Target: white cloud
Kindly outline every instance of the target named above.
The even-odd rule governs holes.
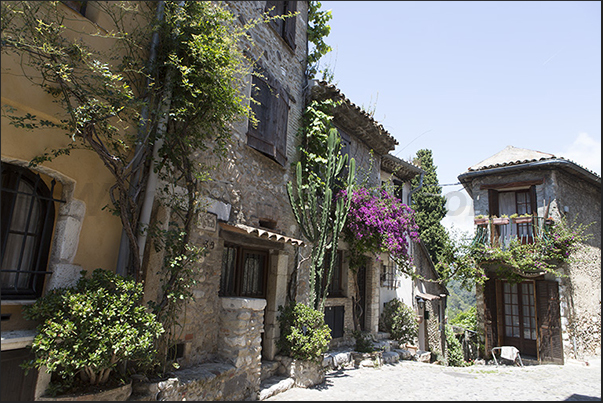
[[[572,161],[601,175],[601,141],[594,138],[585,133],[579,133],[574,142],[569,145],[566,150],[555,153],[555,155],[565,158]]]
[[[447,201],[446,206],[448,212],[441,222],[446,229],[453,232],[467,233],[472,235],[474,230],[474,223],[473,218],[474,214],[473,205],[473,201],[465,190],[460,190],[448,192],[444,195]]]

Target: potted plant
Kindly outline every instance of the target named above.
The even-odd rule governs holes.
[[[492,219],[492,223],[495,225],[505,225],[509,223],[509,217],[506,215],[501,215],[501,217],[493,216]]]
[[[487,225],[489,221],[488,217],[485,216],[480,214],[474,218],[474,224],[477,225]]]
[[[150,313],[140,304],[143,294],[143,285],[105,270],[97,268],[88,278],[85,271],[81,272],[82,276],[74,286],[55,289],[24,309],[26,319],[40,321],[31,348],[36,358],[22,365],[26,370],[45,366],[52,376],[47,394],[52,397],[61,394],[84,394],[91,391],[97,392],[112,387],[120,387],[131,384],[126,363],[133,369],[153,366],[156,352],[154,346],[155,340],[164,331],[154,314]],[[86,400],[107,399],[93,395],[86,396]],[[126,390],[127,396],[118,400],[126,400],[130,393]]]
[[[327,350],[332,337],[330,327],[324,322],[324,314],[302,303],[296,302],[290,302],[284,307],[279,305],[279,314],[278,318],[280,329],[280,337],[277,344],[282,354],[293,358],[290,374],[294,380],[296,387],[309,387],[323,382],[325,378],[324,369],[322,365],[324,354]]]

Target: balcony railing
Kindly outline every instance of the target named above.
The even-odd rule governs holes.
[[[553,223],[551,219],[545,219],[544,217],[532,216],[527,217],[522,216],[510,218],[506,217],[499,218],[495,217],[479,218],[475,218],[476,230],[472,245],[482,244],[505,249],[510,244],[511,240],[516,239],[522,244],[531,244],[537,239],[548,239],[550,229]]]

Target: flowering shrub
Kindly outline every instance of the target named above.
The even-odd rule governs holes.
[[[414,211],[397,198],[392,196],[385,190],[381,189],[377,197],[367,189],[362,187],[355,190],[349,195],[343,190],[339,197],[350,198],[351,202],[346,225],[346,241],[352,245],[351,249],[359,254],[387,252],[399,264],[408,264],[412,262],[409,249],[409,242],[419,242],[418,229],[414,219]]]

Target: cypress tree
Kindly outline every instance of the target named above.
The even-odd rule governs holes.
[[[446,199],[442,194],[442,189],[439,183],[436,171],[437,167],[433,162],[432,151],[428,149],[422,149],[418,151],[413,163],[422,168],[425,172],[423,179],[423,186],[412,197],[411,206],[415,211],[415,220],[419,228],[419,234],[421,241],[425,245],[434,264],[438,264],[440,254],[445,250],[446,246],[449,242],[449,237],[447,232],[441,221],[447,213],[446,204]],[[419,177],[414,177],[411,182],[413,189],[419,186]]]

